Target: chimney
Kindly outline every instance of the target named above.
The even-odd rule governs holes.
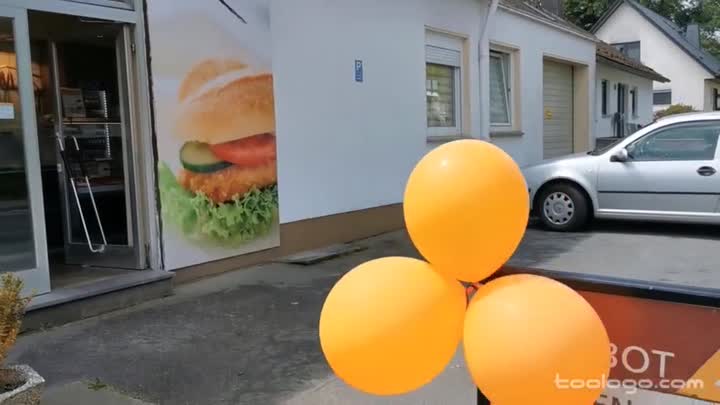
[[[564,17],[564,0],[542,0],[540,2],[543,8],[552,13],[560,17]]]
[[[693,45],[699,49],[700,47],[700,30],[698,24],[689,24],[686,28],[685,35],[688,41]]]

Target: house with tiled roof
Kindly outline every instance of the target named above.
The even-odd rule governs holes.
[[[720,60],[701,47],[698,25],[692,24],[682,27],[633,0],[619,0],[614,3],[593,28],[592,32],[600,39],[610,44],[628,57],[641,62],[671,80],[667,83],[655,79],[653,101],[655,110],[666,108],[672,104],[687,104],[697,110],[706,111],[720,110]]]
[[[627,57],[592,34],[561,17],[562,1],[514,0],[500,0],[497,12],[489,30],[489,76],[490,132],[492,141],[508,152],[521,164],[535,163],[543,160],[574,153],[584,152],[595,147],[597,139],[624,135],[653,121],[652,97],[654,81],[667,82],[666,78],[642,63]]]
[[[603,41],[598,41],[596,59],[596,100],[595,133],[596,138],[624,137],[632,133],[653,121],[653,89],[654,83],[669,84],[669,79],[637,60],[629,57],[611,45]]]

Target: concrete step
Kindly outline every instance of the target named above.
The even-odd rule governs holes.
[[[135,271],[67,287],[55,289],[49,293],[33,298],[27,309],[22,326],[22,331],[26,332],[45,329],[143,303],[147,301],[172,295],[174,273],[163,271],[143,270],[145,271]]]

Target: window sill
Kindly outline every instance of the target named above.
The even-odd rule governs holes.
[[[520,130],[491,130],[490,133],[490,137],[493,138],[514,137],[520,137],[524,135],[524,132]]]
[[[474,139],[473,137],[464,135],[430,135],[426,137],[427,143],[438,143],[449,142],[459,140],[470,139]]]

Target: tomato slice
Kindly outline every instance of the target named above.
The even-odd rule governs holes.
[[[220,159],[242,167],[251,167],[266,164],[272,161],[276,160],[276,142],[274,134],[266,133],[220,144],[210,145],[211,152]]]

